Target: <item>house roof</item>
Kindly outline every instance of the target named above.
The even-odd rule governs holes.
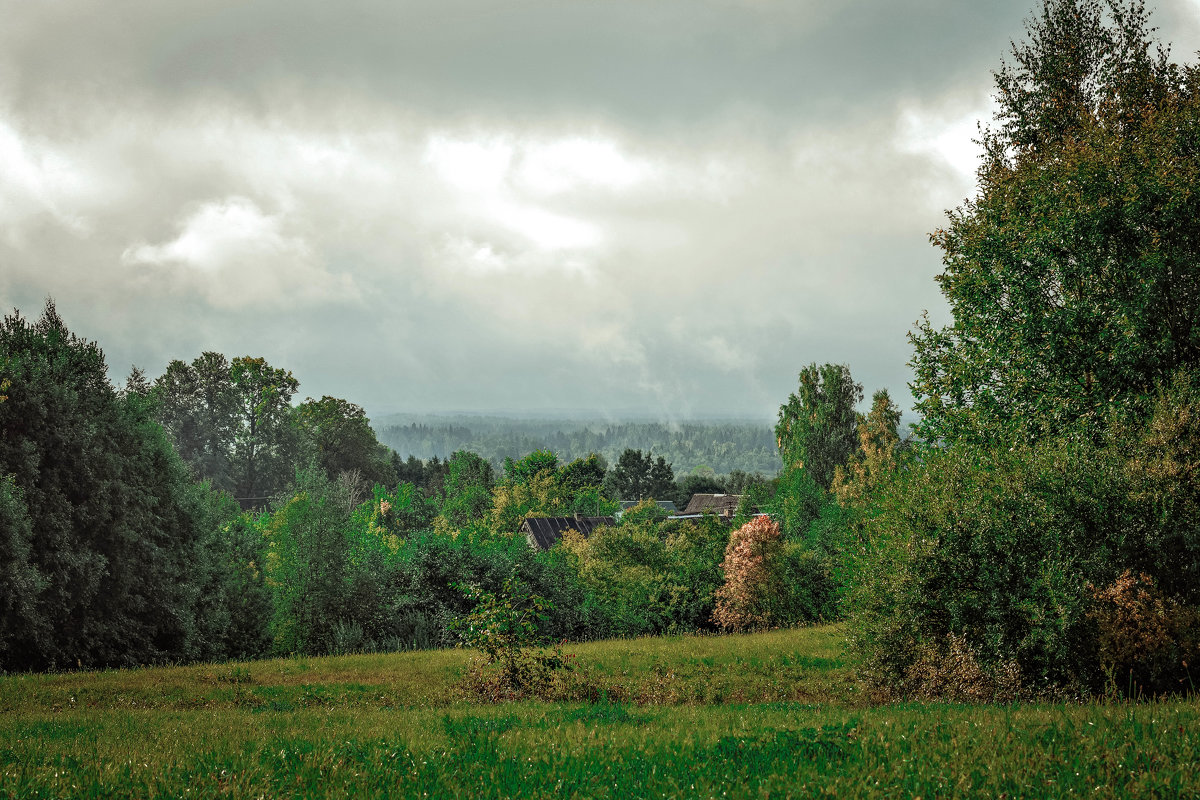
[[[586,538],[599,526],[616,526],[615,518],[610,516],[592,517],[582,517],[577,515],[572,517],[528,517],[522,524],[521,529],[534,547],[543,550],[549,549],[560,539],[566,530],[575,530]]]
[[[690,514],[713,513],[722,517],[731,517],[735,514],[742,496],[729,494],[694,494],[682,514]]]

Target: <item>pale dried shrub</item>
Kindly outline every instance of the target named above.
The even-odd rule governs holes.
[[[726,581],[715,593],[714,623],[727,630],[738,631],[762,629],[770,625],[769,594],[773,590],[772,579],[781,545],[780,526],[764,515],[751,520],[732,532],[721,566]]]
[[[962,635],[950,634],[937,645],[924,645],[919,649],[916,661],[910,665],[905,676],[905,694],[911,697],[976,703],[981,702],[1012,702],[1024,697],[1020,668],[1015,659],[1007,659],[986,667],[980,663],[977,653]]]
[[[1189,665],[1195,665],[1200,654],[1200,613],[1161,592],[1150,576],[1126,570],[1111,584],[1100,588],[1089,585],[1088,592],[1093,604],[1087,616],[1096,626],[1097,654],[1109,684],[1108,691],[1136,693],[1143,691],[1153,693],[1192,689]]]

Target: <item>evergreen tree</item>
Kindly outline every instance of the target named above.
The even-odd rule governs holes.
[[[0,515],[4,516],[5,571],[12,582],[5,590],[0,610],[5,615],[0,668],[19,669],[76,666],[128,665],[186,656],[192,641],[196,590],[190,571],[202,535],[192,514],[193,490],[187,471],[152,415],[152,399],[135,391],[120,396],[109,381],[101,348],[70,333],[49,301],[41,318],[32,325],[16,312],[0,324],[0,359],[5,365],[8,398],[0,407],[0,474],[5,475],[0,493]]]

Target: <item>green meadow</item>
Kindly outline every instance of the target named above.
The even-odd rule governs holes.
[[[596,702],[474,704],[458,699],[453,685],[464,674],[471,652],[460,650],[292,659],[118,671],[0,677],[0,797],[899,797],[1185,797],[1200,794],[1200,701],[1182,698],[1164,702],[998,706],[872,702],[842,658],[840,627],[826,626],[747,635],[663,637],[575,644],[576,670],[605,691]]]

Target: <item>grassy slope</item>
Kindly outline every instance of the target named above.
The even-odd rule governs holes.
[[[0,679],[0,797],[57,796],[462,796],[649,797],[993,795],[1195,796],[1200,789],[1200,702],[1129,705],[973,707],[936,705],[870,706],[863,702],[840,659],[840,631],[831,627],[737,637],[687,637],[583,644],[570,648],[596,677],[641,702],[597,705],[527,703],[485,707],[449,701],[451,683],[463,670],[468,655],[460,651],[266,661],[247,664],[46,676],[14,676]]]

